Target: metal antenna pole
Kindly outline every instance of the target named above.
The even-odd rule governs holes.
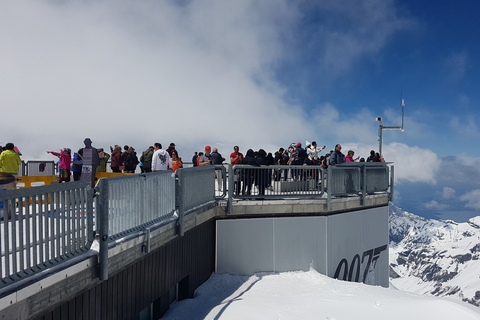
[[[382,148],[382,140],[383,130],[399,130],[404,131],[404,112],[405,104],[404,99],[401,99],[402,115],[402,125],[400,126],[383,126],[383,119],[380,117],[375,118],[377,119],[375,120],[379,122],[379,134],[378,132],[379,138],[379,151],[380,157],[384,158],[383,157]]]

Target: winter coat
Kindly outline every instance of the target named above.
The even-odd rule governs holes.
[[[18,154],[13,150],[6,150],[0,153],[0,172],[10,173],[13,174],[17,174],[18,172],[19,167],[21,163],[21,160]]]
[[[54,156],[60,157],[60,163],[58,167],[59,169],[63,169],[70,170],[71,168],[71,157],[67,152],[61,151],[60,153],[54,152],[52,150],[51,154],[56,155]]]

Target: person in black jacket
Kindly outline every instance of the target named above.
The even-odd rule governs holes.
[[[243,171],[241,175],[243,184],[242,185],[242,195],[250,195],[251,193],[252,186],[254,182],[255,178],[255,169],[251,168],[242,168],[242,172]],[[240,164],[245,165],[255,166],[256,164],[255,154],[253,150],[252,149],[248,149],[245,157],[241,160]]]
[[[297,155],[298,153],[297,159],[292,162],[293,165],[302,166],[305,164],[305,160],[307,159],[307,154],[306,150],[302,148],[302,146],[300,142],[298,142],[297,145]],[[295,169],[294,172],[294,178],[297,180],[305,180],[305,176],[304,171],[303,169]]]
[[[275,151],[274,164],[277,165],[288,165],[289,156],[286,153],[284,148],[280,148],[276,153]],[[275,181],[279,181],[281,180],[282,170],[284,173],[284,181],[288,180],[287,179],[288,173],[288,169],[276,169],[274,175],[274,179]]]
[[[269,179],[269,170],[262,168],[263,169],[258,169],[256,170],[255,181],[259,191],[258,194],[261,195],[265,195],[265,190],[269,183],[268,179]],[[259,166],[268,166],[269,164],[265,150],[261,149],[258,152],[258,156],[256,160],[256,165]]]

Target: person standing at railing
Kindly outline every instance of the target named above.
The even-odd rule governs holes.
[[[288,156],[284,151],[286,150],[283,148],[279,148],[279,149],[276,153],[275,151],[274,164],[277,165],[287,165],[289,160]],[[275,181],[279,181],[281,180],[282,172],[283,170],[284,176],[283,180],[286,181],[287,179],[288,173],[288,169],[275,169],[274,175],[274,179]]]
[[[269,184],[269,170],[263,167],[263,168],[256,169],[255,182],[257,186],[259,191],[258,192],[259,195],[265,195],[265,190]],[[260,167],[263,166],[268,166],[269,162],[267,158],[267,154],[265,150],[261,149],[258,152],[258,156],[256,159],[256,165]]]
[[[134,173],[136,169],[136,167],[139,162],[135,150],[132,146],[129,146],[126,152],[123,153],[122,156],[125,167],[124,173]]]
[[[211,159],[211,148],[210,146],[206,146],[205,149],[205,153],[200,156],[198,165],[200,166],[211,165],[213,164],[213,161]]]
[[[16,183],[15,178],[18,173],[19,167],[21,165],[21,161],[20,157],[18,153],[14,151],[14,143],[7,143],[4,151],[0,155],[0,174],[5,180],[10,182],[0,185],[0,189],[4,189],[9,190],[16,189]]]
[[[292,165],[301,166],[305,165],[304,164],[307,159],[307,155],[306,151],[302,147],[302,146],[301,142],[298,142],[296,146],[297,150],[297,157],[292,163]],[[305,173],[303,169],[295,169],[294,172],[294,178],[298,180],[305,180]]]
[[[239,151],[239,146],[234,146],[234,150],[235,151],[230,154],[230,159],[232,166],[237,165],[240,163],[243,158],[243,154]],[[241,187],[240,168],[239,170],[238,168],[234,170],[234,190],[236,195],[239,195],[241,191]]]
[[[336,144],[334,152],[330,155],[330,165],[334,165],[341,164],[345,162],[345,157],[343,153],[341,151],[342,148],[340,144]]]
[[[200,160],[201,158],[204,154],[204,152],[199,152],[197,157],[196,160],[196,166],[200,166]]]
[[[47,151],[47,153],[49,153],[60,158],[60,163],[58,167],[60,171],[59,176],[59,183],[65,182],[69,182],[71,173],[70,171],[71,167],[71,149],[69,148],[65,148],[61,149],[60,153],[52,151]]]
[[[151,145],[148,149],[143,152],[140,158],[140,160],[143,165],[143,171],[141,172],[147,172],[145,173],[152,172],[152,159],[154,152],[154,147],[152,146]]]
[[[172,152],[177,149],[176,148],[176,147],[175,143],[171,142],[173,143],[170,143],[170,144],[166,151],[168,152],[170,156],[172,156]]]
[[[192,159],[192,163],[193,167],[196,167],[197,165],[198,152],[196,151],[195,151],[193,156]]]
[[[374,150],[372,150],[370,151],[370,155],[367,159],[367,162],[380,162],[380,157],[378,156],[377,155]]]
[[[171,156],[171,167],[173,172],[180,168],[183,168],[183,163],[180,157],[178,157],[178,152],[175,150],[173,150]]]
[[[346,156],[345,157],[345,162],[355,162],[355,161],[360,159],[360,158],[358,155],[356,159],[353,158],[355,153],[354,152],[353,150],[349,150]]]
[[[249,168],[242,168],[241,176],[242,182],[242,195],[250,195],[251,193],[252,186],[255,180],[255,169]],[[248,149],[246,154],[245,156],[240,163],[245,165],[256,166],[256,162],[255,155],[254,151],[252,149]]]
[[[74,181],[79,181],[81,176],[82,171],[83,159],[83,148],[81,148],[76,152],[78,153],[74,153],[73,160],[72,169]]]
[[[213,152],[211,153],[210,158],[213,164],[216,165],[222,165],[223,161],[225,160],[220,153],[219,153],[217,148],[213,148]],[[219,169],[215,170],[215,173],[217,181],[217,187],[218,191],[222,191],[223,180],[222,177],[222,170],[217,170]]]
[[[110,158],[110,154],[106,153],[105,153],[103,148],[98,148],[97,151],[99,159],[99,165],[96,170],[96,172],[106,172],[107,170],[107,165],[108,161]]]
[[[169,170],[169,165],[171,165],[171,158],[168,152],[162,149],[162,145],[158,142],[153,145],[155,146],[154,147],[155,151],[152,157],[152,172],[159,171]]]
[[[116,172],[118,173],[122,172],[122,171],[124,167],[122,155],[122,149],[120,146],[116,145],[112,152],[111,159],[111,166],[112,172]]]
[[[325,146],[324,146],[321,148],[317,147],[317,145],[316,141],[313,141],[308,147],[308,141],[306,150],[307,154],[309,160],[312,161],[312,164],[319,165],[319,153],[327,147]]]

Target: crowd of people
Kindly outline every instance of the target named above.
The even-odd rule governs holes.
[[[327,146],[319,147],[315,141],[311,143],[307,141],[304,149],[301,142],[291,144],[287,149],[281,148],[273,154],[260,149],[256,152],[249,148],[244,156],[239,147],[235,145],[229,159],[232,165],[244,164],[257,166],[268,165],[319,165],[326,168],[330,165],[336,165],[341,163],[358,161],[363,162],[380,162],[384,160],[373,149],[367,159],[358,157],[353,150],[348,150],[347,155],[343,155],[341,145],[337,144],[334,149],[324,155],[319,155]],[[98,161],[95,172],[106,172],[109,160],[112,172],[134,173],[139,166],[141,173],[169,170],[175,171],[183,167],[182,159],[177,152],[175,143],[171,143],[167,149],[163,149],[162,144],[158,143],[150,146],[138,156],[134,147],[126,145],[122,147],[118,145],[110,148],[110,153],[105,152],[103,148],[96,149]],[[84,148],[80,148],[73,156],[70,148],[63,148],[59,152],[51,151],[46,152],[58,158],[58,164],[59,182],[69,182],[73,173],[73,181],[81,180]],[[21,162],[20,158],[21,152],[11,143],[7,143],[0,154],[0,175],[8,178],[16,176]],[[195,152],[192,161],[193,166],[220,165],[224,163],[225,159],[219,152],[217,148],[206,146],[203,151]],[[239,194],[243,185],[242,192],[246,194],[250,193],[251,187],[250,178],[255,181],[255,177],[243,177],[235,176],[235,191]],[[222,171],[216,171],[218,181],[222,179]],[[281,174],[275,173],[275,179],[279,181]],[[14,184],[8,186],[3,189],[14,188]],[[218,183],[218,187],[221,192],[222,184]],[[247,181],[242,184],[239,182],[243,179]],[[257,177],[257,181],[266,180]]]
[[[355,157],[355,151],[349,150],[346,155],[343,154],[341,145],[337,144],[334,149],[324,155],[319,155],[327,146],[319,147],[315,141],[311,143],[307,141],[304,149],[301,142],[291,144],[287,149],[281,148],[273,155],[262,149],[255,151],[248,149],[245,156],[240,151],[239,146],[234,146],[234,150],[230,155],[230,164],[235,165],[243,164],[253,166],[276,165],[294,165],[298,166],[311,165],[318,165],[326,168],[330,165],[336,165],[348,162],[381,162],[384,160],[373,149],[366,161],[365,158]],[[280,181],[282,177],[286,180],[287,176],[287,169],[274,170],[273,174],[268,170],[242,170],[236,169],[234,173],[234,189],[236,194],[251,195],[251,190],[253,185],[257,186],[260,195],[264,194],[266,188],[270,187],[272,176],[275,181]],[[225,159],[218,153],[218,149],[206,146],[204,152],[195,152],[192,159],[193,166],[217,165],[222,164]],[[305,173],[300,170],[292,170],[291,176],[296,180],[303,180]],[[217,178],[220,192],[221,190],[221,171],[217,170]]]
[[[110,168],[112,172],[119,173],[134,173],[139,166],[141,173],[145,173],[166,170],[173,170],[174,172],[178,169],[184,167],[173,142],[165,151],[160,143],[155,143],[154,146],[150,146],[138,157],[134,147],[126,145],[122,148],[120,145],[110,146],[110,153],[105,152],[103,148],[96,149],[98,157],[97,165],[95,171],[98,172],[107,172],[107,166],[110,159]],[[80,180],[83,166],[83,152],[84,148],[80,148],[72,157],[71,149],[67,148],[62,148],[60,152],[48,151],[46,152],[58,157],[59,182],[66,182],[70,181],[71,172],[75,181]]]

